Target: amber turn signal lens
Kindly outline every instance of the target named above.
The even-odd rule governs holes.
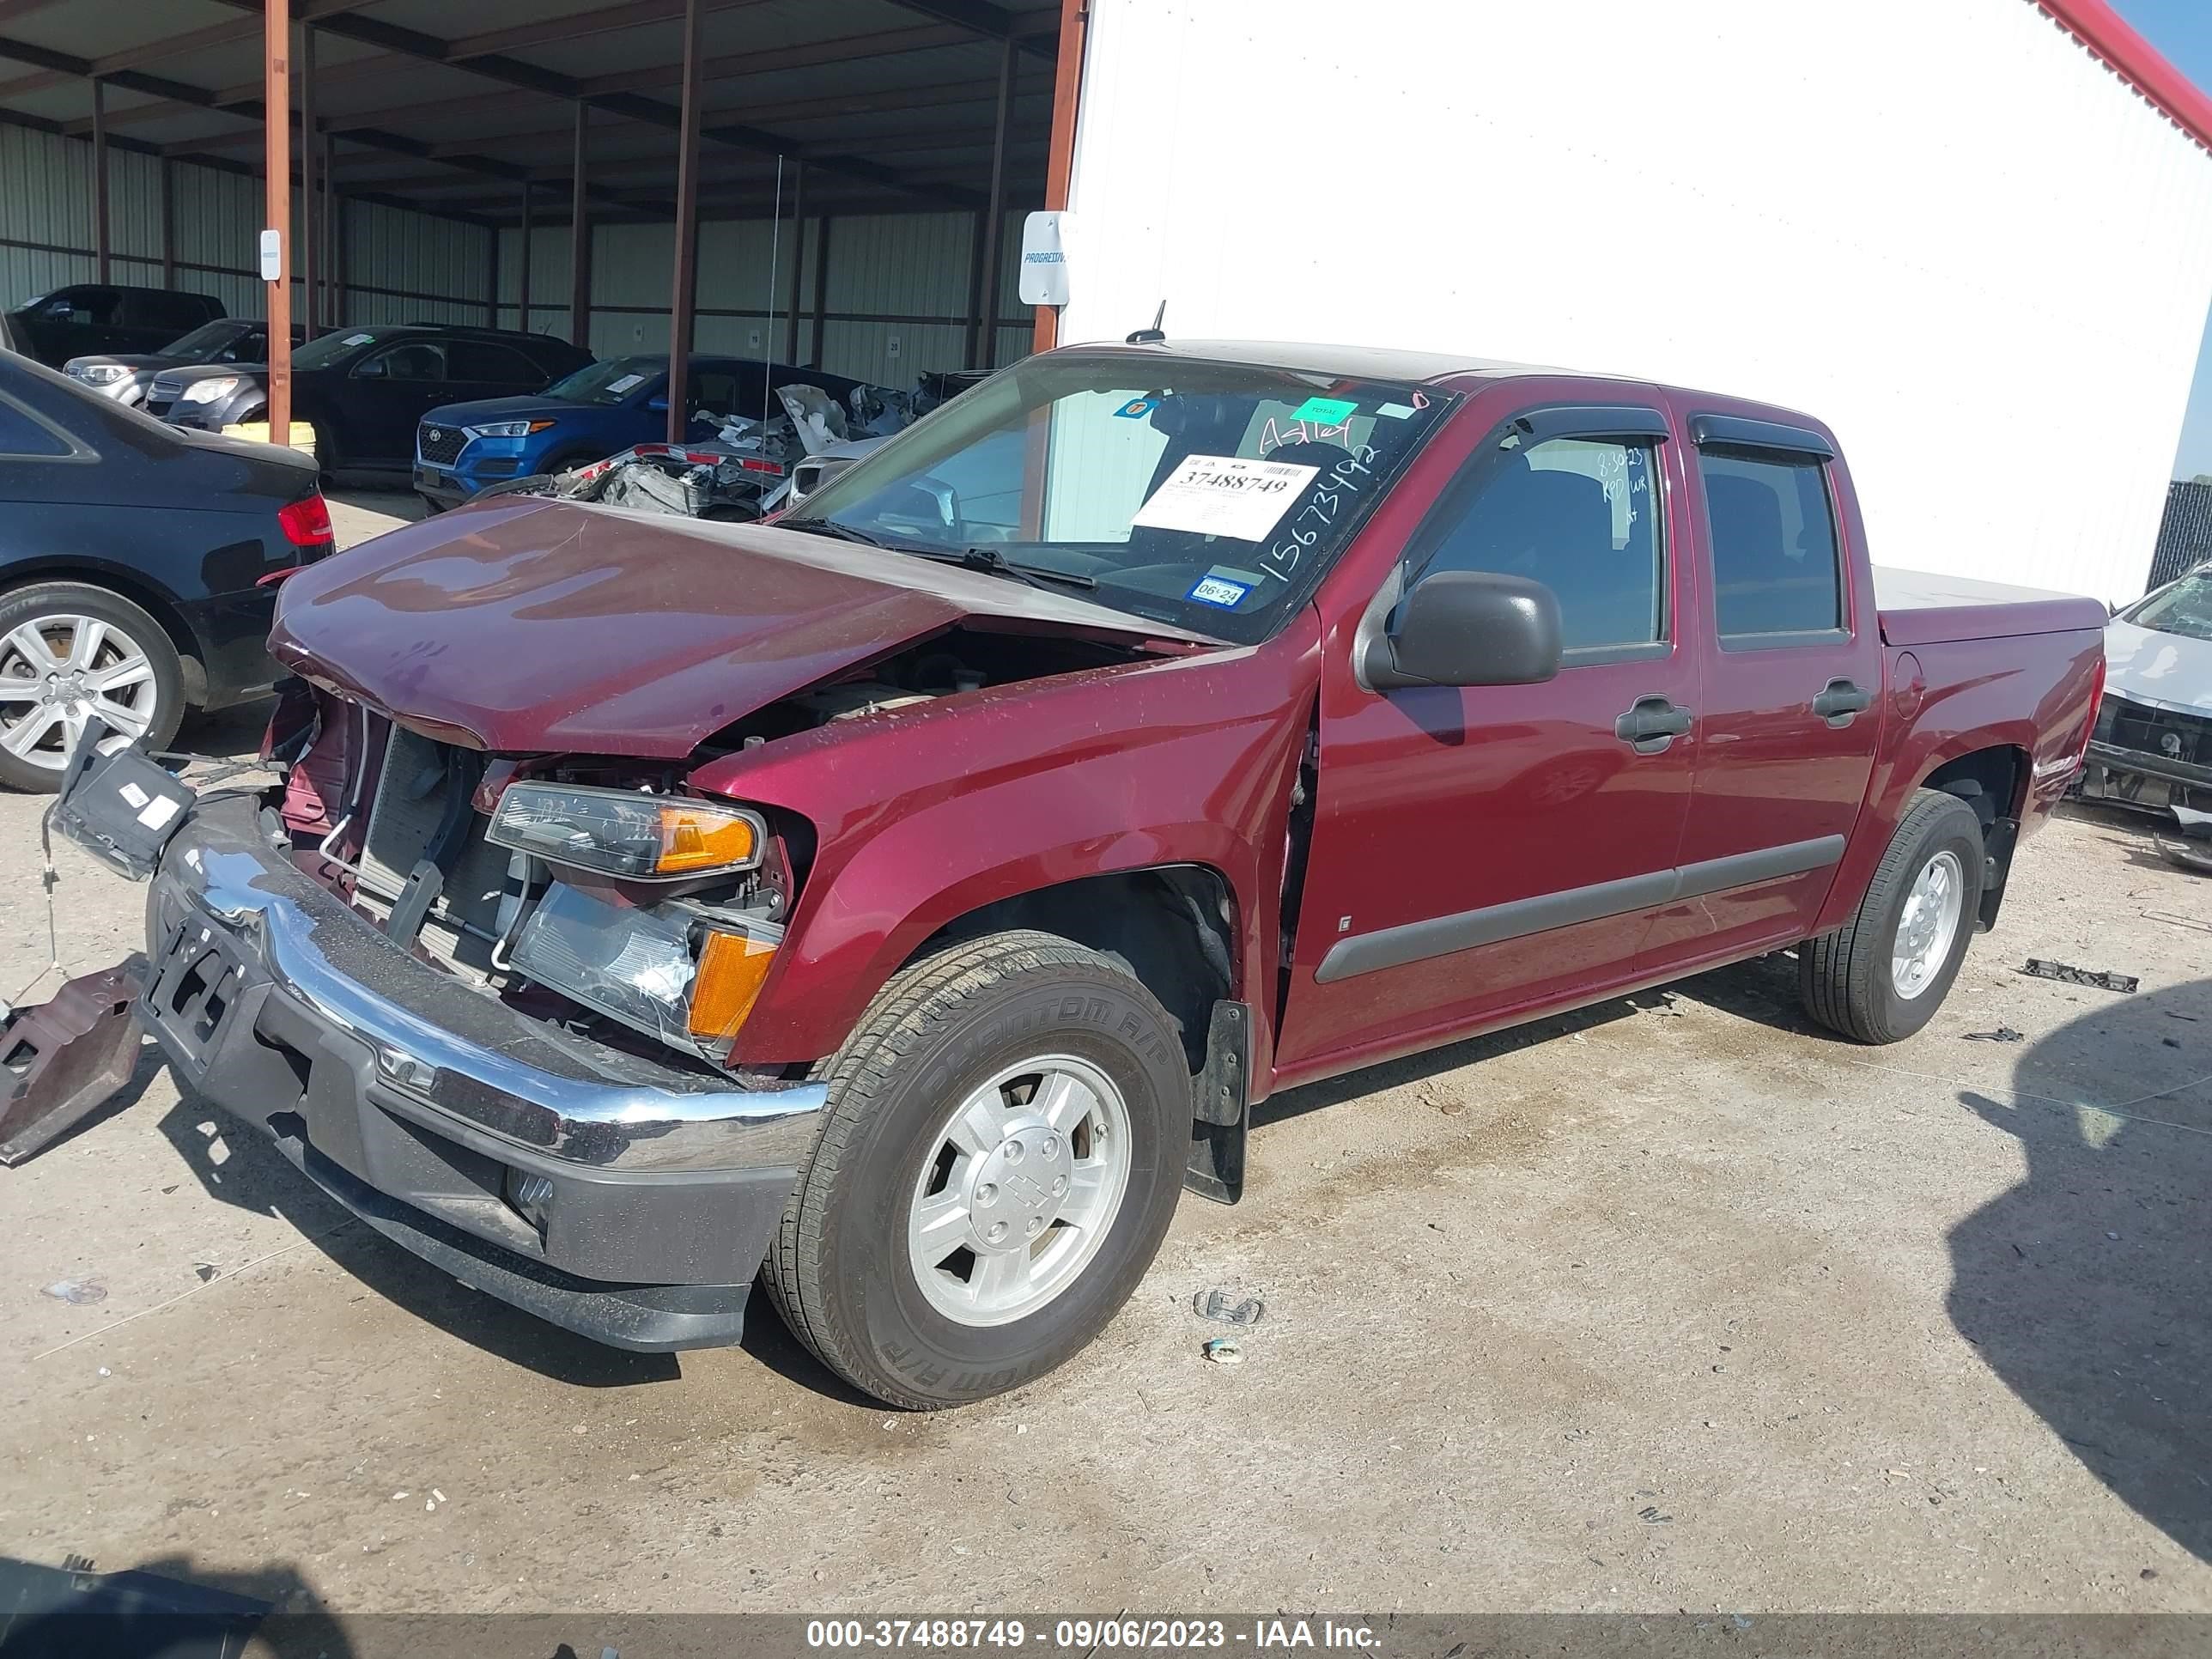
[[[735,1033],[750,1012],[774,959],[775,945],[771,942],[733,933],[710,931],[706,933],[690,990],[688,1025],[692,1036],[708,1039],[725,1038]]]
[[[661,876],[676,876],[702,871],[747,866],[755,862],[761,849],[755,823],[750,818],[678,800],[665,800],[659,804],[660,849],[655,872]]]

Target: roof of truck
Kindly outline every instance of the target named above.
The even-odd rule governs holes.
[[[1576,372],[1461,354],[1297,342],[1173,338],[1127,343],[1103,343],[1104,349],[1326,374],[1336,376],[1413,382],[1431,382],[1458,376],[1478,375],[1496,378]]]

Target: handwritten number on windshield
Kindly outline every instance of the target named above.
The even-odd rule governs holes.
[[[1263,574],[1286,582],[1296,570],[1304,550],[1315,545],[1323,532],[1334,523],[1346,500],[1360,495],[1372,483],[1376,452],[1372,446],[1359,445],[1354,453],[1336,463],[1316,489],[1313,499],[1292,519],[1284,535],[1259,560]]]

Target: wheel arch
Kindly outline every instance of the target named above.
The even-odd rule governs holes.
[[[1966,802],[1975,812],[1982,828],[1984,857],[1978,919],[1984,931],[1993,927],[2000,912],[2008,878],[2033,765],[2029,752],[2016,744],[1999,743],[1975,748],[1954,756],[1930,769],[1917,787],[1952,794]]]
[[[182,663],[186,703],[198,708],[206,698],[205,646],[191,629],[176,599],[165,590],[143,577],[94,560],[64,555],[11,561],[0,574],[0,597],[42,582],[68,581],[105,589],[146,611],[164,631]]]
[[[1192,1072],[1202,1070],[1213,1004],[1237,994],[1239,926],[1234,886],[1223,871],[1202,862],[1163,863],[1075,878],[1006,896],[976,906],[940,925],[915,948],[899,967],[968,939],[1004,931],[1030,929],[1059,935],[1117,960],[1152,994],[1176,1020]]]

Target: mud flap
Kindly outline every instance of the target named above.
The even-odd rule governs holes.
[[[1183,1183],[1186,1189],[1218,1202],[1233,1205],[1241,1196],[1244,1170],[1251,1043],[1249,1008],[1242,1003],[1224,1000],[1215,1002],[1210,1021],[1205,1067],[1194,1082],[1193,1137]]]
[[[0,1028],[0,1083],[7,1090],[0,1103],[0,1165],[11,1167],[22,1162],[110,1099],[131,1078],[141,1042],[136,1003],[143,984],[145,960],[136,955],[118,967],[66,981],[50,1001],[11,1012]]]

